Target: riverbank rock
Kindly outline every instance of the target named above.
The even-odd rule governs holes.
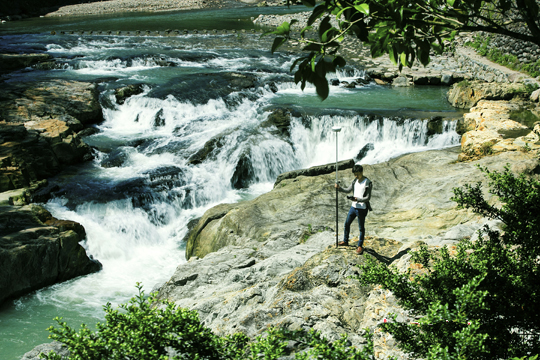
[[[101,266],[99,262],[88,257],[83,247],[78,243],[86,237],[83,226],[75,222],[56,219],[45,209],[37,205],[25,206],[0,206],[0,303],[11,297],[16,297],[40,288],[101,270]]]
[[[462,162],[502,152],[513,151],[529,152],[534,155],[540,153],[540,134],[535,131],[536,119],[540,120],[529,110],[523,102],[497,101],[482,100],[464,116],[464,125],[469,130],[462,135],[461,146],[461,153],[458,158]],[[524,113],[528,116],[520,116]]]
[[[74,81],[52,80],[48,81],[25,83],[4,83],[0,91],[0,192],[28,186],[37,181],[56,175],[66,166],[92,159],[90,147],[84,143],[78,133],[89,125],[102,121],[102,111],[98,101],[98,92],[95,84]]]
[[[526,98],[527,93],[522,83],[495,83],[497,82],[488,83],[478,80],[473,81],[465,81],[460,83],[454,84],[448,92],[448,101],[455,107],[465,109],[472,108],[481,100],[510,100],[516,98]]]
[[[529,153],[509,152],[467,163],[455,162],[458,148],[405,155],[382,164],[364,166],[364,174],[374,182],[372,201],[373,212],[368,215],[364,256],[355,255],[354,246],[335,248],[335,196],[333,172],[304,175],[299,171],[283,178],[272,191],[253,200],[237,204],[222,204],[207,211],[192,232],[187,251],[188,262],[180,264],[169,281],[159,287],[159,298],[173,301],[179,306],[197,310],[203,323],[221,336],[241,331],[251,337],[261,334],[270,326],[284,327],[290,330],[314,328],[333,341],[345,333],[353,346],[360,347],[365,344],[362,334],[365,327],[375,331],[374,337],[376,358],[406,358],[389,335],[378,330],[376,326],[396,313],[398,321],[413,321],[397,304],[397,299],[389,292],[377,287],[363,287],[351,276],[360,275],[358,266],[369,256],[404,271],[411,265],[409,251],[425,243],[430,249],[453,245],[460,239],[473,236],[487,221],[465,210],[457,210],[455,203],[450,201],[454,187],[486,180],[476,164],[500,171],[508,162],[513,171],[540,172],[539,159]],[[342,226],[350,202],[340,200],[338,227]],[[339,171],[339,177],[347,184],[353,177],[350,169]],[[353,234],[358,230],[353,226]]]
[[[356,265],[364,263],[365,257],[356,255],[353,248],[334,248],[334,235],[328,231],[316,231],[308,234],[299,229],[273,236],[262,243],[247,239],[239,246],[228,246],[201,259],[195,259],[179,266],[169,281],[160,288],[158,297],[173,301],[180,306],[197,310],[202,321],[216,332],[223,335],[241,331],[251,337],[255,337],[271,326],[285,327],[290,330],[313,328],[331,340],[337,340],[341,334],[347,333],[354,346],[365,344],[362,335],[365,318],[379,317],[376,314],[366,313],[366,303],[373,288],[360,286],[357,280],[349,278],[360,273]],[[373,238],[366,241],[371,247],[372,256],[395,260],[406,253],[398,251],[403,244],[390,240]]]
[[[30,67],[37,64],[49,61],[52,59],[52,56],[48,54],[0,54],[0,73],[6,73],[25,68]]]
[[[371,204],[374,210],[368,215],[366,222],[369,235],[395,239],[399,241],[423,240],[429,243],[429,239],[444,236],[452,228],[470,220],[470,215],[462,210],[458,210],[450,199],[453,195],[452,188],[484,178],[474,164],[455,161],[461,149],[457,148],[408,154],[381,164],[364,166],[364,174],[374,182],[374,187]],[[314,228],[335,228],[335,167],[328,165],[328,173],[315,176],[294,175],[278,182],[273,190],[253,200],[235,204],[225,204],[207,211],[188,236],[186,258],[202,257],[227,245],[238,245],[245,237],[261,243],[275,235],[285,231],[304,230],[310,226]],[[507,163],[525,163],[532,169],[538,165],[533,153],[521,152],[507,152],[495,157],[484,158],[479,163],[494,169],[501,169]],[[339,197],[339,231],[351,204],[343,193]],[[341,170],[338,175],[343,184],[349,184],[354,177],[350,170]]]

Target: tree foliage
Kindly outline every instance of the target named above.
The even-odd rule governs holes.
[[[137,284],[139,294],[115,310],[109,303],[104,306],[106,323],[97,323],[97,331],[92,331],[84,323],[78,332],[56,317],[59,327],[50,327],[50,338],[64,343],[70,351],[69,360],[169,360],[195,360],[199,359],[216,360],[271,360],[294,353],[295,359],[302,360],[312,359],[359,360],[373,359],[373,344],[371,335],[368,331],[366,344],[361,350],[350,346],[346,334],[333,343],[314,330],[306,330],[291,331],[284,329],[272,328],[252,341],[245,335],[241,333],[221,337],[216,335],[200,322],[196,311],[176,307],[174,303],[157,299],[157,292],[145,297],[141,284]],[[58,354],[53,352],[40,355],[46,360],[63,360]],[[291,342],[296,345],[292,348],[288,347]]]
[[[425,66],[430,62],[430,52],[443,53],[446,41],[451,40],[460,32],[484,32],[509,36],[519,40],[530,42],[540,46],[540,27],[539,6],[537,0],[419,0],[415,1],[403,0],[325,0],[317,4],[316,0],[301,0],[306,5],[313,8],[305,28],[300,33],[300,41],[306,45],[303,49],[307,54],[297,59],[290,70],[298,67],[295,73],[295,83],[302,83],[302,90],[307,82],[315,84],[319,96],[324,100],[328,95],[327,73],[335,71],[336,66],[345,66],[345,60],[337,54],[345,35],[353,35],[370,46],[372,57],[388,54],[393,63],[401,70],[404,66],[411,67],[416,59]],[[277,35],[272,48],[274,52],[291,37],[291,26],[296,20],[290,22],[285,22],[274,31],[267,33]],[[312,30],[316,30],[316,37],[308,37]],[[318,28],[314,28],[315,20],[320,20]],[[528,32],[518,30],[521,24]],[[337,26],[332,26],[331,19],[335,19]]]
[[[362,268],[363,274],[359,280],[365,284],[380,284],[398,297],[401,306],[417,319],[414,323],[392,322],[381,324],[382,328],[394,336],[402,349],[417,358],[436,359],[505,359],[513,357],[533,356],[540,353],[540,246],[540,182],[522,175],[514,176],[507,166],[502,173],[482,169],[489,179],[490,193],[496,196],[502,205],[497,206],[486,200],[481,183],[454,189],[454,199],[459,207],[469,209],[488,218],[499,220],[504,224],[501,232],[485,227],[479,231],[477,240],[462,240],[453,251],[444,246],[437,252],[430,252],[425,246],[413,253],[411,262],[421,264],[423,272],[415,273],[410,269],[404,273],[370,259]]]

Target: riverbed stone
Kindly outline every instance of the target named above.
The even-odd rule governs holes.
[[[79,244],[86,236],[84,229],[80,224],[72,221],[55,219],[44,207],[35,205],[25,206],[0,206],[0,303],[10,298],[20,296],[40,288],[101,270],[101,265],[98,261],[88,257],[83,247]]]

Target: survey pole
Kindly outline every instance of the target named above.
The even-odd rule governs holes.
[[[341,130],[341,127],[335,125],[332,129],[333,132],[335,132],[336,136],[336,178],[335,183],[338,184],[338,134]],[[336,186],[336,249],[338,246],[339,241],[338,236],[338,225],[339,227],[338,220],[338,189]]]

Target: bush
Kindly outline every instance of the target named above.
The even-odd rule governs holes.
[[[514,176],[507,166],[502,173],[481,169],[489,179],[490,193],[495,194],[503,205],[498,208],[485,200],[481,183],[454,189],[454,199],[459,207],[469,209],[488,218],[500,220],[504,224],[502,234],[486,227],[479,231],[479,238],[475,241],[464,239],[457,246],[453,255],[447,246],[431,253],[425,246],[413,254],[411,261],[420,264],[424,272],[416,275],[410,268],[406,273],[399,273],[396,268],[385,266],[370,258],[361,268],[363,275],[359,280],[365,284],[380,284],[398,297],[400,305],[417,319],[417,324],[392,322],[381,324],[382,328],[392,334],[404,351],[411,354],[413,358],[438,359],[507,359],[513,357],[527,357],[540,353],[540,249],[538,242],[540,238],[540,183],[523,175]]]
[[[301,360],[314,359],[351,359],[362,360],[373,359],[373,346],[371,334],[367,334],[367,344],[360,350],[348,345],[347,335],[343,335],[339,341],[331,342],[313,330],[288,331],[284,329],[270,328],[267,332],[251,342],[246,335],[239,333],[222,337],[218,336],[200,323],[197,312],[176,307],[174,303],[157,299],[157,292],[145,297],[141,285],[137,284],[139,293],[126,304],[119,305],[120,310],[113,310],[110,303],[104,306],[106,323],[97,323],[97,331],[93,332],[83,323],[78,333],[59,318],[55,319],[60,327],[50,327],[50,338],[64,343],[70,352],[69,359],[84,360],[107,360],[111,359],[156,360],[178,359],[193,360],[201,359],[216,360],[252,360],[259,359],[272,360],[295,351],[295,358]],[[42,358],[50,360],[62,360],[60,356],[52,352],[48,354],[41,354]],[[289,342],[294,342],[294,348],[288,348]]]

